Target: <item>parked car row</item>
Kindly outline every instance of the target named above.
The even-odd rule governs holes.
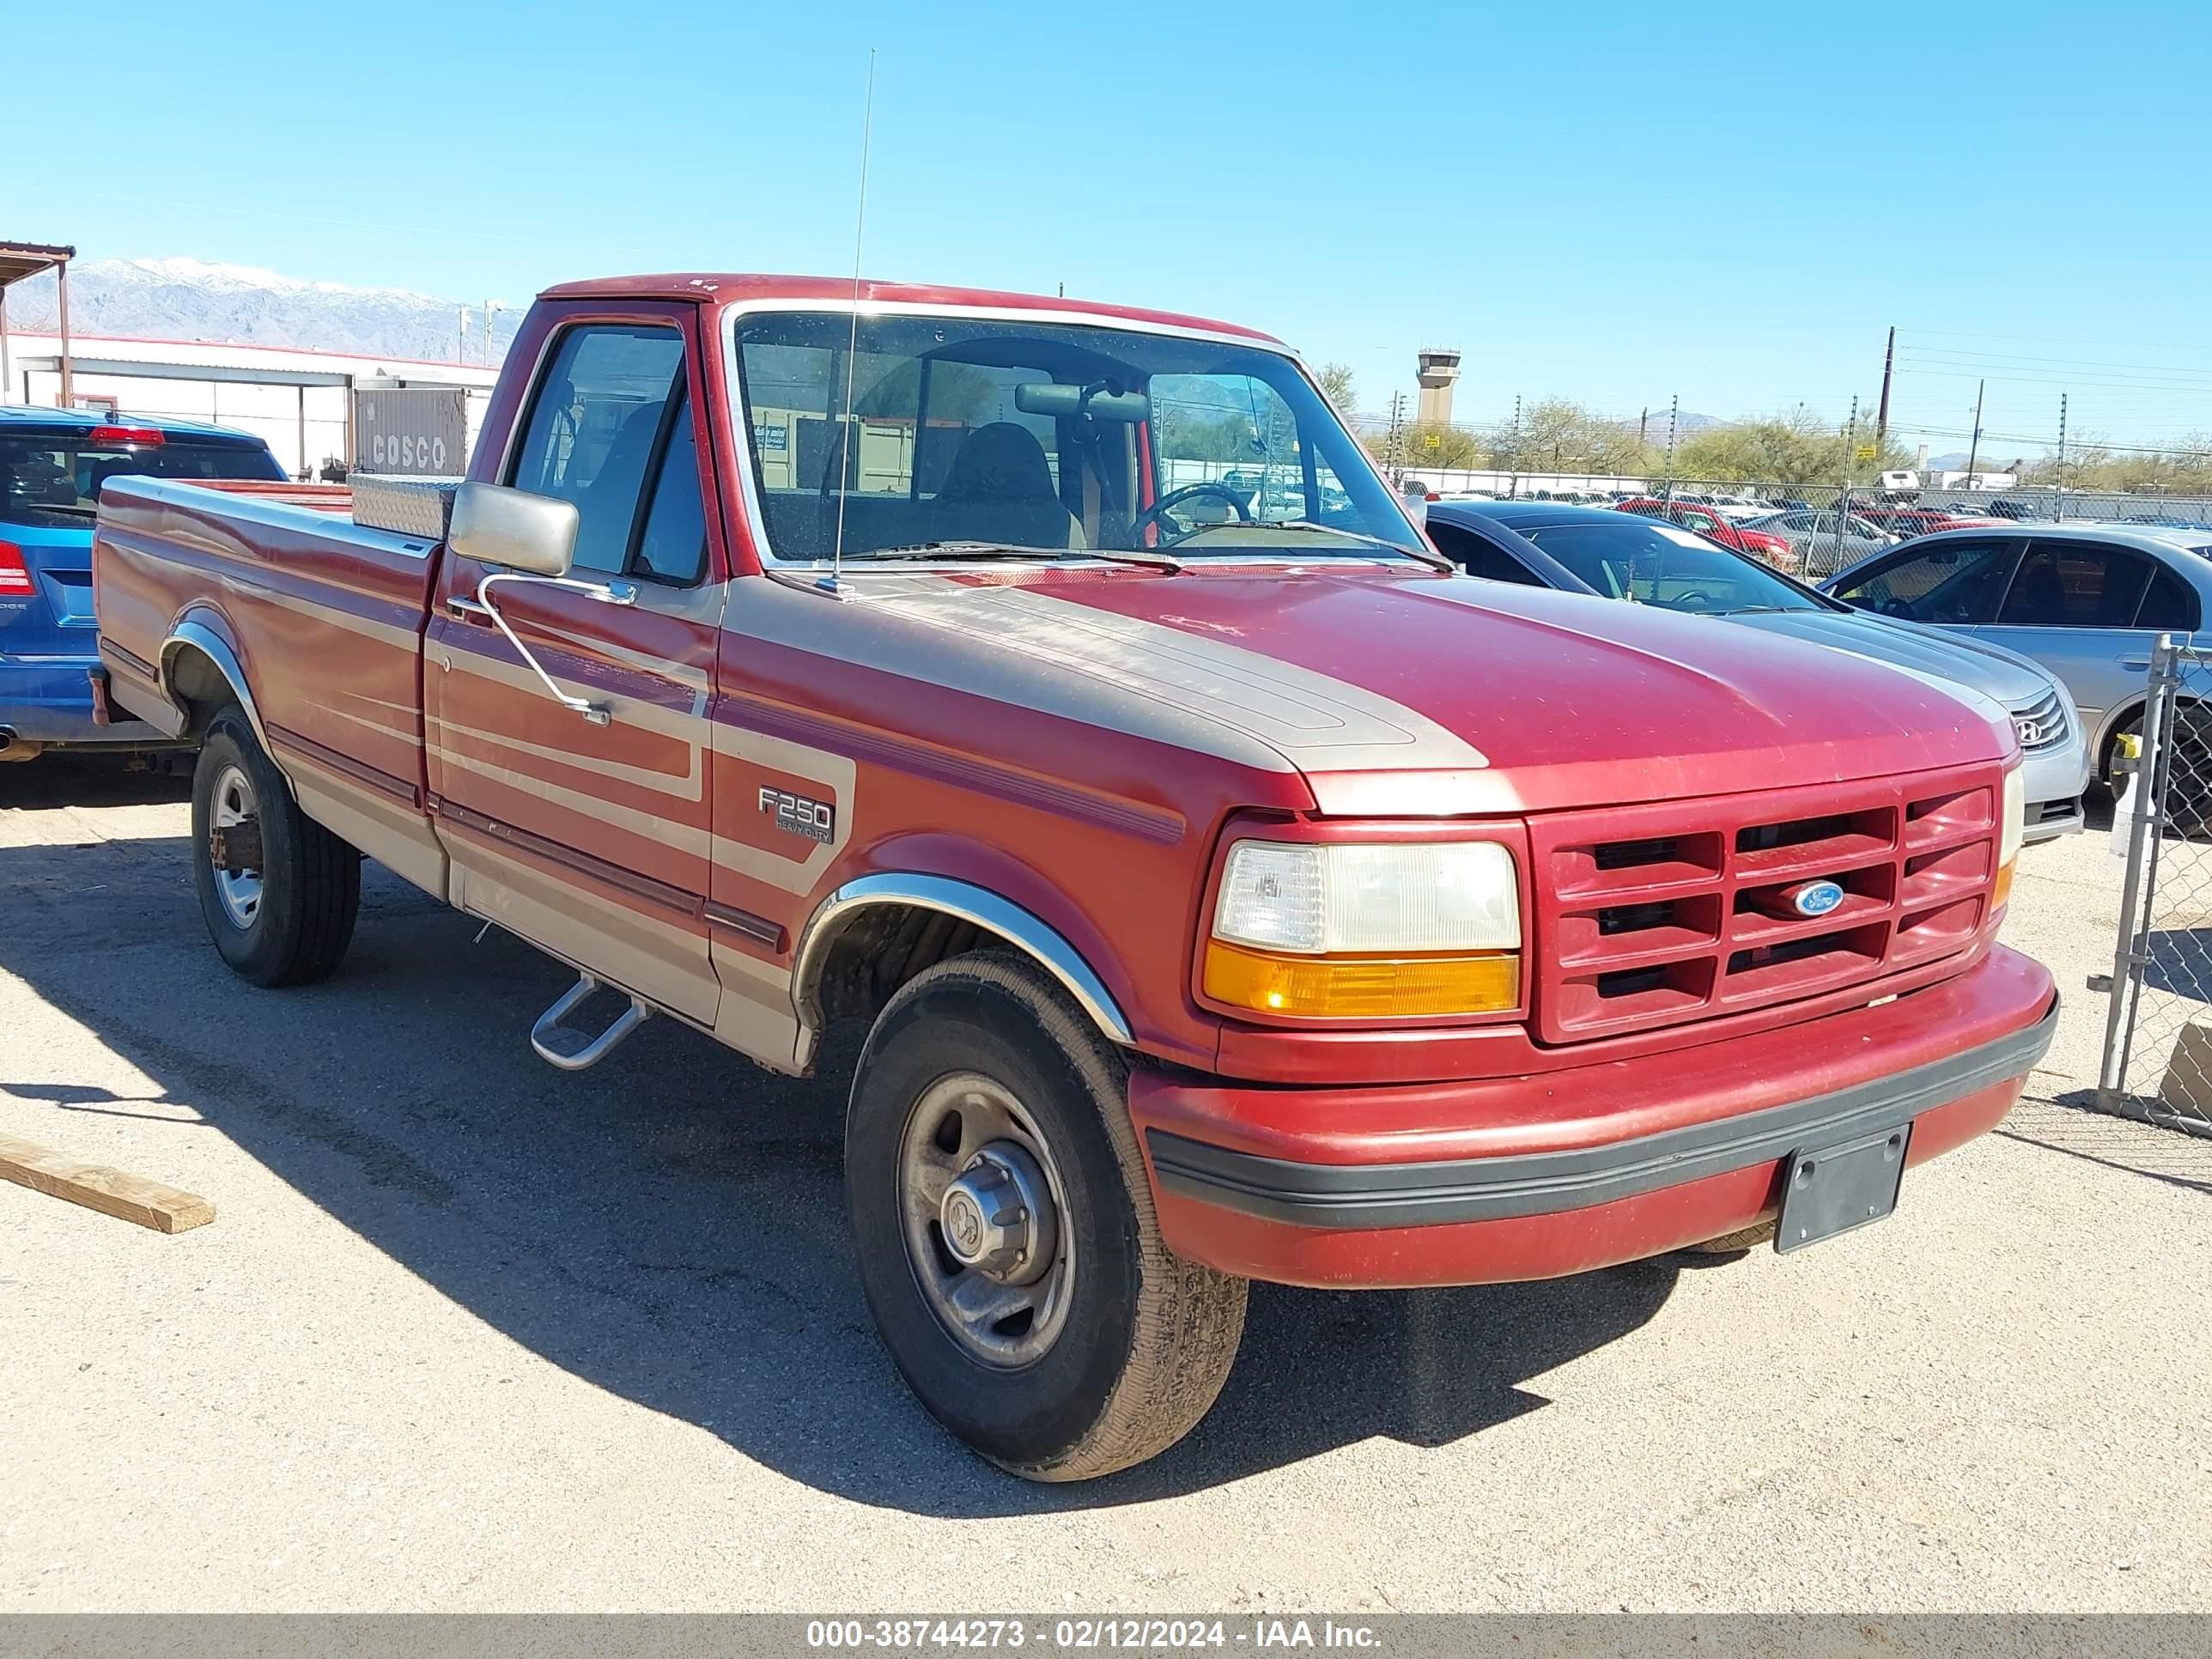
[[[1778,569],[1794,572],[1803,568],[1800,546],[1778,530],[1750,520],[1738,521],[1725,516],[1717,506],[1646,496],[1633,496],[1618,502],[1616,510],[1638,516],[1662,520],[1703,535],[1723,546],[1763,559]]]

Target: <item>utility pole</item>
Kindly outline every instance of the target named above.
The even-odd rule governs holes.
[[[1674,474],[1679,414],[1679,393],[1670,397],[1669,416],[1663,499],[1670,508],[1674,496]]]
[[[2062,523],[2063,520],[2065,483],[2064,465],[2068,410],[2068,394],[2062,392],[2060,404],[2057,459],[2057,495],[2056,507],[2056,520]]]
[[[1522,396],[1516,393],[1512,429],[1509,500],[1517,498],[1518,475],[1521,461],[1521,446]]]
[[[1386,452],[1388,455],[1391,483],[1394,488],[1402,484],[1401,421],[1403,397],[1402,392],[1395,392],[1392,395]]]
[[[459,308],[459,320],[457,337],[457,363],[465,363],[469,324],[469,308],[464,306]]]
[[[1971,490],[1975,488],[1974,478],[1978,453],[1978,444],[1982,433],[1983,414],[1986,381],[1985,377],[1978,382],[1978,397],[1966,473],[1966,488]]]
[[[1890,397],[1893,367],[1895,328],[1893,325],[1889,328],[1876,422],[1877,425],[1876,446],[1878,460],[1881,451],[1886,448],[1887,433],[1889,422]]]
[[[1843,486],[1838,500],[1833,522],[1836,569],[1843,568],[1844,526],[1850,513],[1852,502],[1851,466],[1855,457],[1858,400],[1856,395],[1852,398],[1850,418],[1845,429],[1843,458]]]
[[[1650,410],[1648,405],[1642,410],[1639,418],[1639,447],[1648,441],[1648,428]]]

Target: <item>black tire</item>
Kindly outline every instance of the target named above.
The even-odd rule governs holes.
[[[866,1297],[889,1353],[921,1403],[957,1436],[992,1462],[1032,1480],[1067,1481],[1103,1476],[1144,1461],[1181,1439],[1210,1409],[1232,1365],[1245,1315],[1246,1282],[1174,1257],[1164,1246],[1127,1105],[1127,1060],[1036,967],[1014,954],[993,951],[958,957],[930,968],[899,990],[875,1023],[859,1061],[846,1127],[848,1203]],[[1073,1266],[1057,1330],[1040,1356],[1015,1366],[984,1362],[940,1315],[913,1255],[901,1177],[909,1127],[934,1089],[970,1074],[999,1085],[1024,1111],[1055,1172],[1062,1247]]]
[[[243,712],[234,707],[216,715],[209,726],[193,773],[192,827],[194,880],[203,915],[216,946],[234,973],[259,987],[272,988],[307,983],[328,975],[343,957],[354,932],[360,901],[360,859],[356,848],[301,812],[287,783],[262,748]],[[248,914],[240,916],[235,898],[228,903],[211,849],[211,832],[216,826],[218,790],[236,773],[248,787],[261,841],[258,894]]]

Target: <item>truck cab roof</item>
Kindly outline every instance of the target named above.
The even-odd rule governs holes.
[[[673,300],[743,307],[769,301],[812,301],[832,305],[851,305],[857,285],[851,278],[754,273],[663,273],[596,278],[560,284],[542,291],[542,300],[611,299]],[[862,280],[857,287],[863,307],[985,309],[1074,314],[1107,321],[1233,337],[1283,347],[1277,337],[1241,325],[1181,313],[1054,296],[954,286]]]

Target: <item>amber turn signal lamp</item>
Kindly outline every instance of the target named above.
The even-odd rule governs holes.
[[[1497,1012],[1515,1009],[1520,1003],[1520,962],[1516,952],[1400,958],[1359,957],[1297,957],[1261,952],[1215,939],[1207,945],[1203,978],[1205,994],[1217,1003],[1268,1014],[1298,1017],[1372,1019]]]

